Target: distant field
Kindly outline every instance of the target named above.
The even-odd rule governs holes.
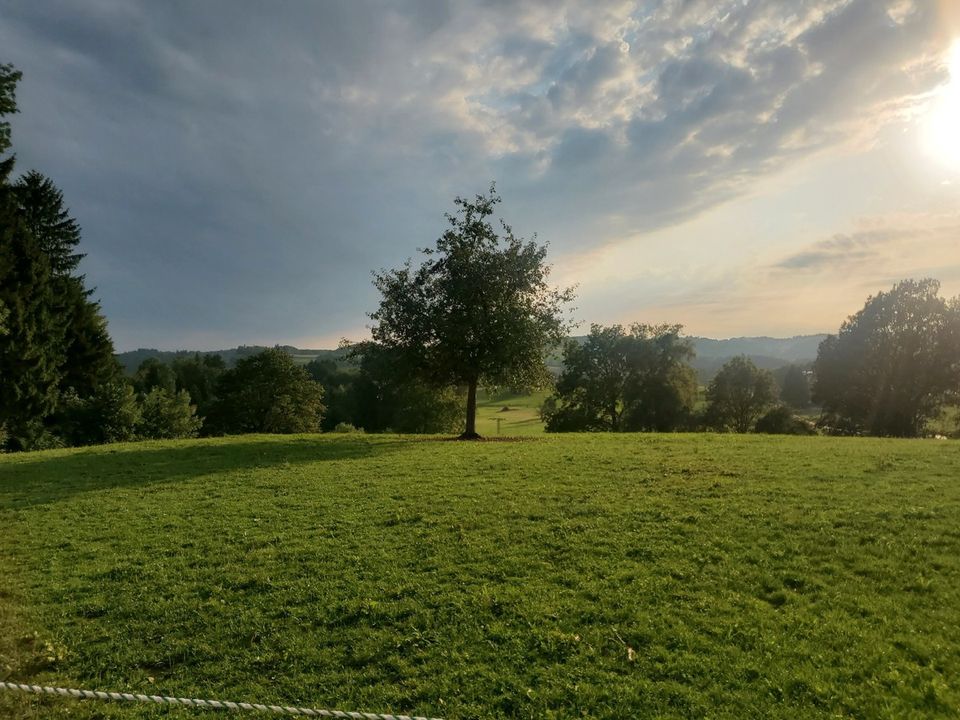
[[[573,435],[475,443],[395,436],[252,436],[214,440],[133,444],[0,457],[0,677],[45,684],[376,711],[408,711],[451,718],[798,718],[946,718],[960,715],[960,442],[702,435]],[[6,695],[0,690],[0,718],[202,718],[211,713]]]
[[[481,390],[478,397],[477,430],[481,435],[492,437],[499,435],[506,436],[519,436],[540,435],[544,434],[544,425],[540,418],[540,408],[548,394],[545,390],[527,395],[490,395]]]

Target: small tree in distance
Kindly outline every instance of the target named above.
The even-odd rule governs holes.
[[[375,273],[374,284],[383,296],[378,309],[371,315],[373,340],[398,354],[405,369],[435,385],[459,385],[467,387],[466,422],[462,439],[476,439],[476,395],[478,384],[542,387],[550,378],[544,362],[545,349],[560,344],[569,328],[563,317],[563,306],[573,299],[573,289],[556,290],[546,284],[550,269],[545,263],[547,247],[515,237],[510,226],[501,220],[501,236],[489,220],[501,199],[492,183],[488,195],[477,195],[474,200],[455,198],[456,213],[445,215],[450,226],[432,248],[421,249],[427,257],[417,269],[409,261],[399,269]]]
[[[711,382],[707,391],[708,407],[707,414],[716,426],[722,428],[730,428],[739,433],[749,432],[757,420],[777,399],[777,388],[772,374],[768,371],[760,369],[747,357],[741,356],[728,361],[720,370]]]

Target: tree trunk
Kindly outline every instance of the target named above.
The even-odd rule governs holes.
[[[471,379],[468,386],[466,417],[466,428],[463,434],[459,437],[463,440],[471,440],[480,439],[479,435],[476,431],[476,405],[477,379]]]

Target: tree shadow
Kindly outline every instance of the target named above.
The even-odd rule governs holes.
[[[166,443],[135,443],[100,446],[73,451],[49,453],[30,453],[10,458],[0,466],[0,510],[13,510],[57,502],[83,493],[114,488],[142,487],[188,481],[201,476],[232,471],[329,461],[357,460],[391,453],[410,443],[409,439],[378,439],[374,441],[363,436],[342,436],[335,438],[293,436],[289,438],[253,436],[248,439],[243,437],[186,441],[173,445]]]

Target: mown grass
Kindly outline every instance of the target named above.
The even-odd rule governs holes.
[[[0,457],[0,677],[37,683],[377,711],[408,711],[451,718],[802,717],[901,718],[957,717],[960,704],[960,444],[944,441],[701,435],[551,436],[517,442],[460,443],[396,436],[245,437],[204,441],[134,444]],[[197,717],[200,712],[0,694],[0,718]]]

